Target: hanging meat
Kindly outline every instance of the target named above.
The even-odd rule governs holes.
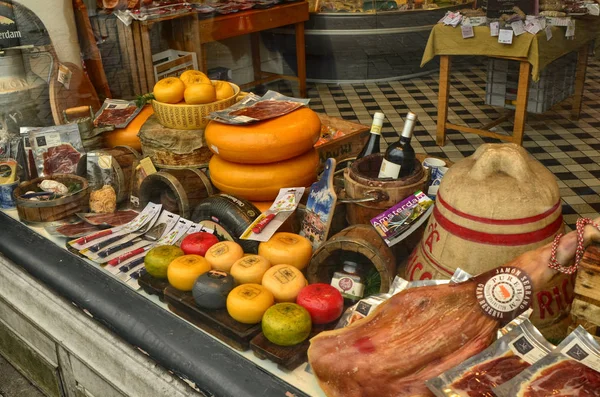
[[[558,272],[548,267],[552,254],[552,245],[548,244],[533,251],[526,252],[504,266],[492,270],[464,283],[415,288],[400,292],[379,306],[373,314],[344,328],[320,333],[312,339],[308,353],[309,361],[321,387],[329,397],[380,397],[433,396],[426,386],[425,381],[438,375],[485,349],[492,341],[500,324],[510,320],[486,299],[496,299],[500,303],[512,287],[506,280],[513,280],[512,274],[524,281],[519,287],[525,291],[521,300],[511,301],[511,317],[525,311],[530,303],[527,297],[557,276]],[[569,264],[575,255],[578,240],[577,233],[573,232],[561,237],[556,252],[556,260],[562,264]],[[600,241],[600,231],[592,226],[581,223],[581,235],[584,247],[592,241]],[[488,285],[493,286],[492,294],[481,298],[481,293],[486,293]]]
[[[53,147],[49,147],[46,152],[43,153],[43,171],[45,175],[49,175],[61,173],[64,174],[72,174],[76,173],[77,167],[81,155],[71,144],[65,143]]]

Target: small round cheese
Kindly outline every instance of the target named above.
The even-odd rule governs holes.
[[[226,307],[226,301],[228,295],[234,287],[234,281],[232,276],[224,272],[214,270],[210,270],[197,278],[193,287],[192,292],[193,297],[197,305],[202,308],[209,309],[221,309]]]
[[[305,268],[309,263],[312,255],[312,245],[308,239],[295,233],[279,232],[273,235],[267,242],[260,242],[258,250],[258,254],[264,257],[273,265],[286,264],[291,265],[301,270]]]
[[[239,322],[247,324],[255,324],[260,323],[266,310],[274,304],[274,298],[271,292],[261,285],[257,284],[243,284],[233,289],[229,294],[227,298],[227,310],[230,316]]]
[[[210,247],[207,251],[205,256],[206,260],[210,263],[213,269],[222,271],[229,272],[233,264],[239,259],[243,257],[244,253],[242,247],[237,243],[230,241],[222,241]]]
[[[237,284],[246,284],[250,283],[261,284],[264,273],[271,267],[270,261],[258,255],[249,255],[243,257],[235,262],[231,268],[231,274]]]
[[[267,270],[264,275],[262,281],[262,285],[270,291],[274,296],[276,302],[295,302],[300,290],[308,284],[303,274],[296,267],[285,264],[274,266]]]

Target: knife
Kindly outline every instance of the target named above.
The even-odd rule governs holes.
[[[134,250],[121,255],[107,262],[108,265],[113,266],[117,265],[134,256],[144,252],[150,249],[153,245],[148,245],[150,246],[141,247]]]
[[[113,230],[109,229],[108,229],[97,233],[88,235],[80,238],[76,240],[73,244],[82,245],[102,237],[107,236],[113,233]]]
[[[142,241],[142,237],[136,237],[134,239],[106,249],[106,250],[98,252],[98,256],[102,258],[105,258],[116,252],[117,252],[125,248],[130,247],[136,244],[141,241]]]
[[[141,257],[127,264],[120,267],[119,270],[123,273],[125,273],[131,270],[139,265],[144,263],[144,257]]]
[[[114,237],[113,237],[101,242],[89,247],[89,250],[94,253],[95,253],[106,247],[111,244],[116,242],[125,237],[127,236],[125,235],[119,235]]]

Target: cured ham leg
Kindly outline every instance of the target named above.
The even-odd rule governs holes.
[[[424,382],[455,366],[486,348],[491,342],[499,325],[498,321],[484,314],[475,297],[476,282],[471,280],[460,284],[416,288],[400,292],[379,306],[373,314],[342,329],[323,332],[312,339],[308,354],[309,361],[321,387],[329,397],[381,397],[432,396]],[[536,291],[559,273],[547,267],[551,256],[551,243],[517,257],[505,265],[519,268],[528,274]],[[557,252],[557,261],[566,265],[574,259],[577,242],[576,232],[564,236],[560,241]],[[589,245],[591,241],[600,241],[600,231],[590,226],[585,226],[584,245]]]

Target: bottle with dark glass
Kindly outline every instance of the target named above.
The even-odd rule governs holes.
[[[372,154],[380,153],[380,142],[381,132],[383,121],[385,117],[383,113],[379,112],[376,112],[373,117],[373,120],[368,141],[365,145],[361,151],[357,156],[357,159],[359,159]]]
[[[398,179],[409,175],[413,172],[415,164],[415,153],[410,143],[415,125],[417,120],[417,115],[411,112],[409,112],[405,120],[405,123],[399,140],[388,147],[385,153],[379,173],[378,178],[387,178]]]

